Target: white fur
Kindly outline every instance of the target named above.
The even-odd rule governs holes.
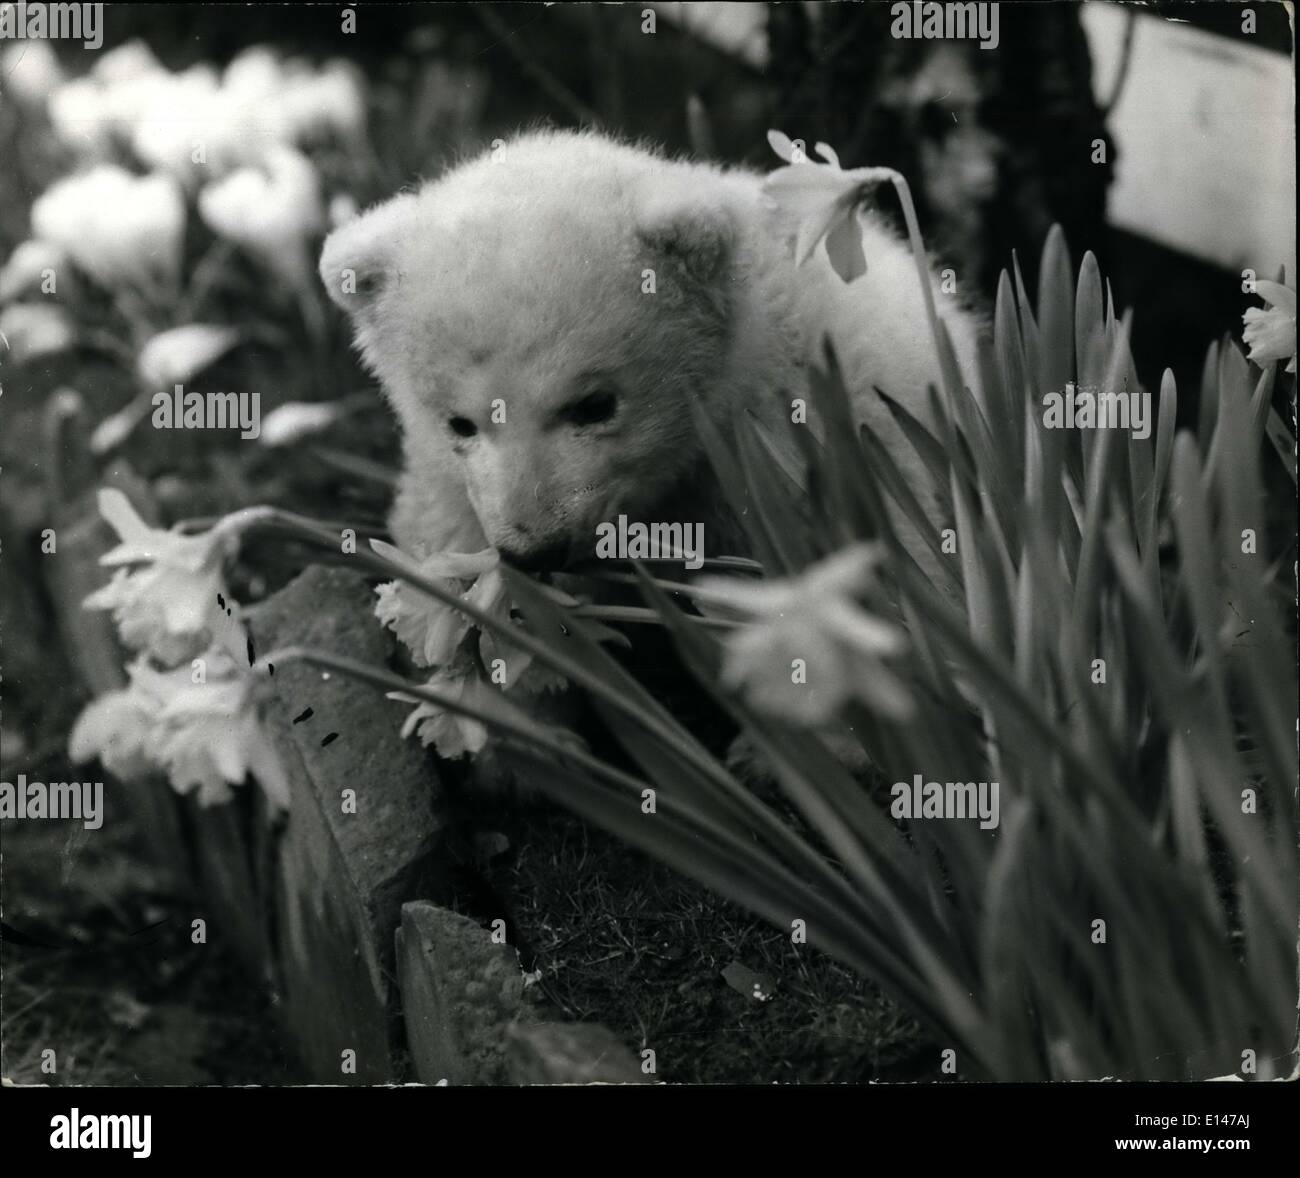
[[[718,509],[693,431],[689,401],[698,401],[724,432],[743,407],[789,421],[790,399],[807,395],[806,365],[819,358],[824,334],[835,343],[859,421],[874,430],[910,479],[920,471],[915,457],[872,387],[880,387],[926,421],[925,385],[940,383],[916,271],[907,246],[870,219],[863,219],[868,273],[847,286],[834,274],[821,248],[802,266],[794,266],[789,232],[763,197],[760,173],[675,161],[592,134],[551,132],[525,135],[361,216],[331,235],[319,268],[332,297],[352,315],[363,356],[384,387],[404,427],[405,472],[392,522],[399,544],[419,555],[441,548],[474,550],[488,542],[510,551],[560,545],[567,560],[590,554],[597,524],[625,511],[632,518],[705,522],[707,555],[736,550],[710,529]],[[577,428],[555,415],[596,385],[617,390],[619,412],[610,423]],[[974,320],[935,290],[968,380],[974,379]],[[457,439],[447,424],[456,415],[480,427],[473,439]],[[345,270],[357,273],[358,294],[344,293]],[[642,293],[644,271],[655,272],[656,294]],[[504,425],[490,421],[493,403],[506,412]]]

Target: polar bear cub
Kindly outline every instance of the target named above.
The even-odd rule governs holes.
[[[401,421],[405,464],[391,523],[400,546],[420,558],[436,550],[476,551],[490,545],[521,568],[557,571],[591,556],[599,527],[615,519],[697,521],[712,556],[743,551],[711,477],[692,416],[701,408],[725,436],[741,411],[788,423],[792,399],[807,395],[806,371],[828,335],[837,351],[858,421],[876,433],[907,477],[921,483],[918,461],[876,392],[879,388],[927,421],[926,386],[940,382],[917,272],[908,247],[873,219],[862,217],[867,273],[846,286],[821,249],[796,266],[790,228],[763,192],[760,173],[673,159],[593,133],[540,132],[506,142],[412,192],[396,196],[337,229],[324,244],[319,273],[331,296],[351,317],[358,346]],[[937,295],[968,380],[974,372],[975,320]]]

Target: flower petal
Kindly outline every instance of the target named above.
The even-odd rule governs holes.
[[[836,221],[826,237],[826,250],[830,264],[842,281],[849,283],[867,272],[867,264],[862,242],[861,228],[855,210],[851,209]]]
[[[170,390],[175,384],[183,384],[208,367],[237,344],[240,337],[239,331],[231,327],[202,324],[188,324],[166,330],[151,337],[141,349],[137,363],[137,372],[142,383],[148,390]]]
[[[1255,282],[1256,293],[1270,305],[1279,309],[1294,317],[1297,311],[1297,296],[1296,291],[1278,282],[1260,279]]]

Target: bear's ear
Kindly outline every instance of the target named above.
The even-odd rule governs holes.
[[[703,283],[714,283],[728,267],[735,250],[736,228],[729,210],[722,204],[678,186],[656,187],[646,191],[639,205],[636,232],[643,245],[653,254],[680,264],[691,277]]]
[[[319,264],[319,276],[332,301],[352,317],[362,315],[373,303],[377,295],[394,280],[397,272],[395,262],[403,256],[403,242],[410,231],[411,219],[416,197],[405,193],[348,221],[329,235],[324,244]]]

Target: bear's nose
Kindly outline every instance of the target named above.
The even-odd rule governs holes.
[[[498,547],[499,555],[505,562],[525,572],[535,573],[561,570],[568,563],[570,552],[568,543],[564,541],[555,541],[531,546],[505,547]]]

